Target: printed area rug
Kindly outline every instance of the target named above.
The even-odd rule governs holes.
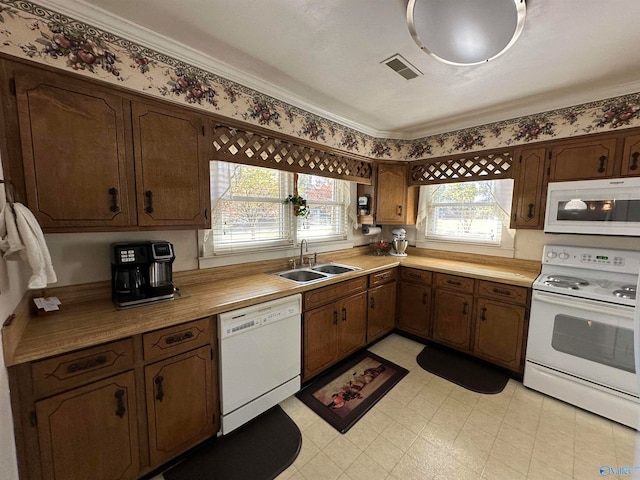
[[[294,421],[278,405],[245,424],[227,435],[205,443],[187,454],[184,460],[162,474],[165,480],[273,480],[294,462],[300,450],[302,441],[301,433]]]
[[[500,368],[476,358],[436,344],[428,344],[417,357],[416,361],[423,369],[474,392],[486,394],[493,394],[500,393],[506,385],[509,379],[509,374]]]
[[[352,359],[348,360],[346,364],[341,364],[321,376],[311,384],[295,395],[316,413],[341,433],[345,433],[371,408],[409,372],[405,368],[367,351],[365,351]]]

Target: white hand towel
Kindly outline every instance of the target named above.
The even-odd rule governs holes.
[[[47,246],[41,229],[37,221],[30,210],[20,203],[14,203],[13,207],[15,212],[16,222],[20,236],[25,247],[26,258],[32,271],[32,275],[28,283],[28,288],[33,289],[46,288],[47,284],[57,282],[57,277],[53,268],[49,251]]]
[[[23,250],[25,248],[19,235],[13,210],[9,203],[5,203],[0,212],[0,250],[3,254],[4,260],[20,258],[14,254]]]

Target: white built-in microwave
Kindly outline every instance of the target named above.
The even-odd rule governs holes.
[[[544,227],[544,231],[548,233],[559,233],[626,236],[640,236],[640,177],[630,177],[628,178],[619,178],[562,182],[552,182],[548,184],[547,199]]]

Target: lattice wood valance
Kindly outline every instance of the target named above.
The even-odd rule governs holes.
[[[212,160],[219,160],[308,174],[349,180],[364,184],[371,184],[372,170],[372,163],[368,160],[320,150],[312,147],[240,129],[218,124],[213,127],[213,151]]]
[[[411,185],[422,185],[483,180],[506,178],[511,178],[511,168],[513,160],[513,150],[477,152],[454,157],[415,161],[410,163],[410,171]]]

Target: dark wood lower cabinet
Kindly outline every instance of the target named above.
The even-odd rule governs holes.
[[[486,360],[513,370],[520,370],[523,351],[523,339],[525,328],[526,310],[524,306],[514,305],[478,297],[476,307],[476,317],[473,353]]]
[[[431,301],[431,287],[424,285],[402,281],[400,285],[399,299],[400,298],[398,312],[399,310],[398,328],[409,333],[425,338],[429,337]]]
[[[151,466],[156,467],[205,439],[215,434],[215,426],[213,398],[213,385],[211,369],[211,348],[207,346],[149,365],[145,369],[145,378],[148,422],[149,426],[149,445]]]
[[[395,282],[389,284],[383,285],[369,290],[368,295],[367,335],[367,344],[384,335],[393,329],[395,325],[396,305],[396,294],[397,286]]]
[[[436,288],[434,298],[433,331],[433,339],[458,349],[467,351],[470,349],[471,329],[471,324],[473,309],[473,295],[465,293]]]
[[[140,469],[139,456],[138,427],[134,372],[130,371],[36,402],[36,407],[43,478],[47,480],[67,480],[90,479],[95,480],[134,479],[138,477]]]

